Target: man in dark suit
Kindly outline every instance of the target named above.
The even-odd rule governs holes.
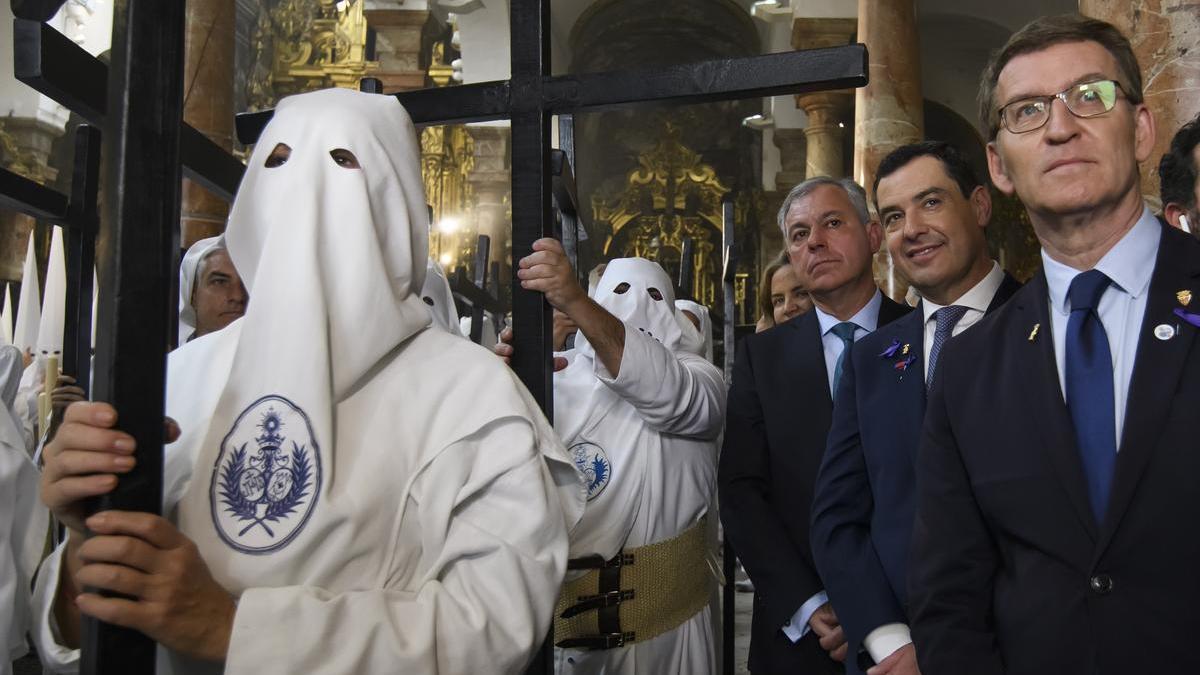
[[[926,387],[942,345],[1006,301],[1020,285],[990,258],[985,232],[991,215],[991,197],[963,155],[947,143],[929,141],[900,147],[883,159],[876,173],[875,195],[879,216],[894,265],[924,299],[915,311],[866,337],[853,347],[839,386],[827,448],[817,480],[813,508],[812,536],[813,557],[849,643],[848,672],[859,672],[859,662],[880,664],[867,672],[906,675],[918,672],[906,614],[906,571],[915,501],[915,464],[925,409]]]
[[[998,189],[1021,197],[1042,247],[1043,270],[1003,307],[946,346],[935,374],[918,461],[918,494],[909,583],[913,636],[924,675],[1116,675],[1196,672],[1195,640],[1200,631],[1200,548],[1195,532],[1200,519],[1200,451],[1194,434],[1200,397],[1200,315],[1200,241],[1157,222],[1142,202],[1138,163],[1148,159],[1156,139],[1153,117],[1142,101],[1142,80],[1128,40],[1107,23],[1076,16],[1040,18],[1013,35],[986,70],[981,84],[981,112],[990,131],[989,170]]]
[[[909,311],[881,294],[873,282],[871,261],[882,240],[881,228],[869,217],[864,190],[852,181],[820,177],[798,184],[786,197],[777,218],[786,238],[791,263],[814,300],[814,310],[759,334],[746,337],[738,347],[727,411],[726,428],[718,475],[721,516],[728,537],[756,587],[749,664],[752,673],[820,674],[841,672],[846,642],[812,560],[809,542],[809,511],[815,478],[824,449],[832,410],[832,390],[849,344]]]

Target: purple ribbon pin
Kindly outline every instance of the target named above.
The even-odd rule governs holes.
[[[916,361],[916,354],[907,357],[899,361],[894,364],[894,368],[899,371],[903,372],[907,370],[912,363]]]
[[[889,347],[882,352],[879,356],[883,358],[893,358],[902,347],[900,340],[894,338]]]
[[[1193,326],[1200,327],[1200,314],[1191,313],[1182,308],[1176,308],[1173,313]]]

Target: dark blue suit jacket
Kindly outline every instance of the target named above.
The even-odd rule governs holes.
[[[1200,401],[1200,329],[1174,311],[1200,312],[1200,242],[1179,230],[1164,228],[1146,300],[1106,518],[1097,523],[1090,507],[1072,422],[1063,398],[1051,336],[1046,278],[1040,273],[1000,309],[945,347],[931,389],[917,469],[917,507],[909,572],[910,622],[923,675],[1118,675],[1197,672],[1196,645],[1200,627],[1200,447],[1197,436]],[[1172,327],[1170,339],[1155,337],[1157,326]],[[1187,290],[1193,298],[1185,309],[1177,295]]]
[[[858,672],[855,657],[866,634],[887,623],[908,623],[906,583],[907,563],[915,506],[915,468],[926,404],[924,377],[924,323],[921,308],[857,341],[843,370],[826,449],[815,487],[811,533],[814,562],[849,641],[848,671]],[[997,309],[1021,287],[1018,281],[1006,274],[987,311]],[[904,371],[894,366],[907,357],[899,351],[890,357],[880,356],[894,342],[909,347],[908,354],[916,357]]]

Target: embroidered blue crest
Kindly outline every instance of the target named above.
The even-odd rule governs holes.
[[[611,463],[605,451],[599,446],[589,442],[581,442],[569,448],[576,465],[583,477],[588,490],[588,502],[599,496],[610,482],[612,471]]]
[[[283,548],[299,534],[315,506],[321,482],[320,454],[311,425],[305,412],[287,399],[270,394],[254,402],[241,413],[224,439],[213,472],[210,488],[211,513],[218,535],[232,548],[249,554],[265,554]]]

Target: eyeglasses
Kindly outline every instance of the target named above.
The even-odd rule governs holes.
[[[1074,85],[1057,94],[1025,98],[1007,104],[999,110],[1001,125],[1010,132],[1016,134],[1031,132],[1044,126],[1049,119],[1052,102],[1056,98],[1062,100],[1068,110],[1077,117],[1088,118],[1104,114],[1112,110],[1118,97],[1118,91],[1124,92],[1120,84],[1112,80],[1101,80]]]

